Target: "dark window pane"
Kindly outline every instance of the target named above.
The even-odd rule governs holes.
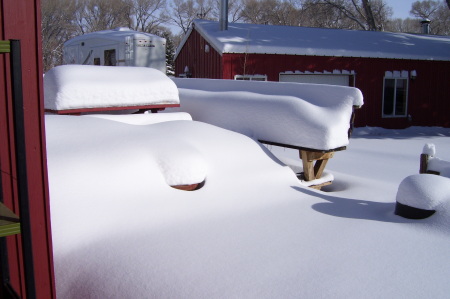
[[[406,115],[406,109],[407,89],[407,80],[405,79],[397,79],[396,94],[395,114],[398,115]]]
[[[394,94],[395,88],[395,79],[385,79],[384,93],[383,112],[384,115],[393,115],[394,102],[394,98],[395,92]]]

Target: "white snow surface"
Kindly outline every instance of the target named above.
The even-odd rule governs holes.
[[[408,206],[426,210],[434,210],[439,209],[441,204],[450,201],[450,179],[446,177],[430,174],[415,174],[405,178],[400,184],[397,195],[396,201]]]
[[[348,133],[353,106],[363,106],[362,94],[359,89],[348,87],[325,85],[290,83],[202,79],[186,79],[172,78],[179,90],[181,105],[180,110],[189,113],[195,120],[204,122],[244,134],[255,139],[319,150],[329,150],[348,145]]]
[[[140,114],[119,114],[115,115],[109,114],[86,114],[85,116],[107,119],[129,124],[138,125],[145,125],[152,124],[169,121],[182,120],[192,120],[192,117],[187,113],[183,112],[161,113],[151,113],[147,112]]]
[[[195,20],[193,25],[196,29],[219,54],[226,53],[241,53],[301,55],[355,57],[406,59],[431,60],[450,60],[450,38],[446,36],[439,36],[399,33],[320,28],[289,26],[281,26],[235,23],[229,23],[228,30],[220,31],[218,22],[206,20]],[[177,55],[187,39],[188,33],[177,50]]]
[[[407,130],[388,130],[376,128],[356,129],[347,150],[336,153],[326,167],[336,177],[333,184],[319,192],[302,186],[291,169],[301,165],[297,151],[270,146],[265,147],[249,137],[202,122],[183,120],[137,125],[95,117],[46,115],[46,130],[56,288],[58,298],[431,298],[447,298],[450,291],[448,280],[450,276],[450,202],[443,201],[434,216],[421,220],[409,220],[394,214],[397,189],[404,178],[418,172],[420,155],[424,143],[433,143],[440,150],[442,159],[450,160],[450,130],[441,128],[411,128]],[[206,176],[206,183],[200,190],[188,192],[170,188],[167,182],[169,176],[186,170]],[[164,162],[180,167],[173,169],[163,167]],[[285,166],[280,159],[291,166]]]
[[[97,108],[118,107],[141,106],[163,104],[179,104],[179,100],[178,91],[174,83],[163,73],[155,69],[142,67],[90,66],[92,65],[62,65],[51,69],[44,75],[44,87],[45,109],[54,110],[65,110],[87,108]]]

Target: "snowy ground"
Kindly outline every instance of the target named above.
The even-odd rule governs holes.
[[[296,151],[263,146],[248,137],[203,123],[186,120],[137,125],[90,117],[48,116],[46,121],[48,161],[57,298],[448,298],[450,270],[450,198],[440,206],[436,214],[424,220],[410,220],[394,215],[395,199],[399,184],[405,177],[418,172],[420,154],[425,143],[435,143],[438,157],[450,161],[450,129],[434,128],[415,128],[404,130],[387,130],[376,128],[357,128],[346,151],[337,152],[326,168],[336,177],[334,183],[320,191],[304,188],[289,167],[283,165],[273,154],[289,164],[300,165]],[[206,182],[202,189],[190,192],[173,189],[168,185],[171,180],[201,179],[204,174]]]

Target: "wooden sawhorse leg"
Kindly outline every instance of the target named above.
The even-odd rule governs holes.
[[[315,179],[319,179],[322,175],[326,165],[329,159],[333,157],[334,152],[322,153],[324,152],[315,152],[303,150],[300,150],[300,157],[302,160],[304,175],[306,181],[310,181]]]

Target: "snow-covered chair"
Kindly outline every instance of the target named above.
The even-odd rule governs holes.
[[[77,65],[65,65],[55,67],[47,72],[44,77],[44,85],[45,111],[60,114],[76,114],[102,111],[125,110],[136,110],[140,111],[149,110],[153,112],[170,107],[179,107],[180,103],[177,87],[165,74],[155,69],[140,67],[124,67]]]

